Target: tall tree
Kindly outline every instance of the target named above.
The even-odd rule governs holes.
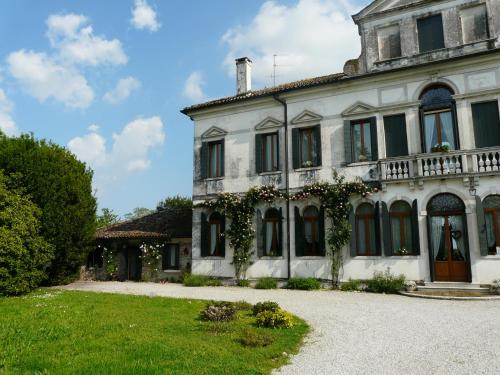
[[[96,225],[96,200],[92,193],[92,171],[83,163],[77,160],[73,154],[64,148],[44,140],[37,140],[31,135],[25,135],[15,138],[10,138],[0,134],[0,168],[8,175],[19,172],[21,176],[18,180],[26,190],[35,204],[42,210],[41,219],[41,234],[54,248],[55,256],[50,266],[48,283],[57,284],[69,282],[75,278],[88,252],[92,249]]]
[[[194,206],[193,205],[191,197],[186,197],[178,195],[168,197],[158,203],[157,208],[157,210],[171,209],[182,208],[191,208]]]
[[[116,223],[119,222],[119,215],[115,214],[113,210],[108,208],[102,208],[101,213],[101,214],[96,216],[96,227],[98,228],[102,228]]]

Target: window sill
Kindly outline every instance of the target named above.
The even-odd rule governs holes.
[[[262,172],[257,175],[261,176],[276,175],[278,175],[282,173],[282,171],[280,170],[278,171],[272,171],[266,172]]]
[[[305,172],[310,171],[321,170],[322,168],[322,166],[316,166],[312,167],[303,167],[296,169],[293,170],[296,172]]]
[[[382,259],[382,255],[371,255],[369,256],[357,255],[355,256],[351,256],[352,259],[357,260],[378,260]]]
[[[349,167],[367,166],[373,165],[377,163],[377,161],[357,161],[359,162],[354,162],[346,165],[348,166]]]
[[[209,182],[214,181],[219,181],[224,179],[224,176],[220,176],[222,177],[217,177],[205,178],[203,181]]]
[[[257,258],[259,259],[257,260],[283,260],[285,259],[284,256],[262,256]]]
[[[326,256],[295,256],[295,259],[302,260],[325,260]]]
[[[165,273],[179,273],[180,271],[180,269],[167,269],[162,271]]]
[[[420,257],[420,255],[393,255],[389,256],[385,256],[388,258],[391,259],[399,259],[403,260],[408,259],[419,259]]]
[[[225,258],[225,256],[207,256],[205,257],[200,257],[197,259],[206,260],[224,260]]]

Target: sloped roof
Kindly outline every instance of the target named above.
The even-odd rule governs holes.
[[[147,238],[190,238],[192,235],[192,209],[166,209],[132,220],[115,224],[107,227],[101,228],[96,231],[95,239],[108,239]]]
[[[248,92],[243,94],[220,98],[218,99],[194,105],[184,108],[181,112],[186,115],[193,111],[223,104],[227,104],[247,100],[269,96],[294,90],[317,86],[338,81],[348,76],[342,72],[328,75],[295,81],[276,86]]]

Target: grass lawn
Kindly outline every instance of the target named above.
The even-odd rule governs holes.
[[[241,311],[236,321],[228,323],[219,323],[224,329],[214,329],[214,324],[200,321],[198,315],[205,305],[204,301],[66,291],[43,289],[23,297],[0,298],[0,374],[38,373],[43,374],[256,374],[268,373],[288,361],[283,352],[296,353],[309,327],[298,318],[293,329],[275,329],[255,328],[272,334],[274,341],[271,345],[263,348],[243,347],[239,340],[242,330],[253,326],[255,320],[249,311]]]

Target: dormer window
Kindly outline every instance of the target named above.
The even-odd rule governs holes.
[[[435,15],[419,19],[417,21],[419,48],[420,53],[422,53],[439,49],[445,48],[443,26],[442,15],[440,14]]]
[[[465,44],[483,40],[488,39],[489,35],[488,30],[487,13],[486,6],[483,4],[477,6],[465,8],[460,11],[460,16],[462,29],[463,41]]]
[[[377,33],[378,40],[379,56],[379,60],[384,60],[401,57],[402,54],[401,49],[400,30],[399,25],[394,25],[379,29]]]

